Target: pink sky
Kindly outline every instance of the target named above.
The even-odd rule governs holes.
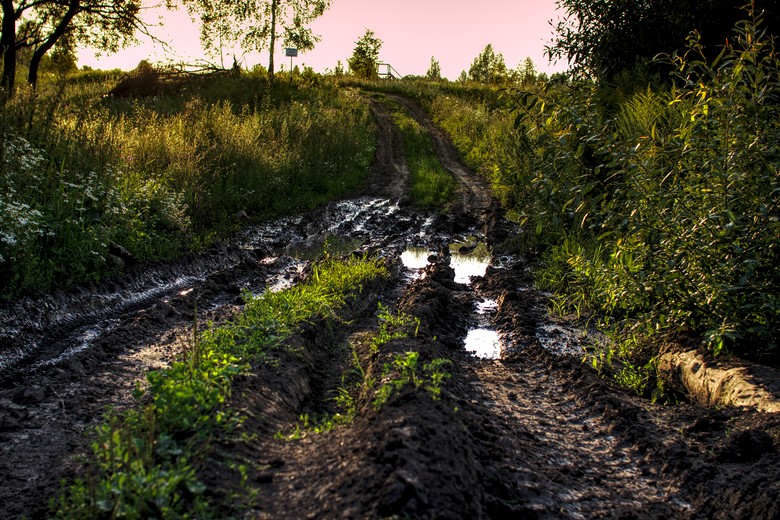
[[[293,65],[309,65],[319,72],[334,68],[339,59],[345,64],[355,45],[368,27],[383,41],[379,60],[389,63],[401,74],[424,75],[433,56],[440,62],[443,76],[456,79],[462,70],[467,70],[474,59],[488,43],[503,54],[508,67],[513,68],[530,56],[538,70],[550,73],[565,70],[565,64],[549,65],[544,54],[544,47],[552,38],[552,28],[548,22],[558,17],[554,0],[495,0],[488,2],[472,0],[333,0],[331,8],[312,24],[312,29],[323,38],[315,49],[294,59]],[[162,26],[153,31],[163,40],[171,42],[174,54],[164,53],[159,46],[146,43],[111,56],[95,57],[92,51],[85,49],[79,52],[79,64],[95,67],[132,69],[141,59],[148,58],[154,61],[190,61],[204,55],[198,40],[198,29],[184,12],[165,13]],[[251,54],[243,57],[243,65],[251,67],[259,62],[267,66],[268,56],[266,50],[261,54]],[[284,49],[279,48],[275,55],[277,66],[289,67],[290,59],[284,57]],[[225,56],[226,65],[232,64],[232,52]]]

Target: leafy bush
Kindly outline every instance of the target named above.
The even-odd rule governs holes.
[[[587,293],[559,279],[558,288],[578,292],[589,305],[623,321],[621,327],[640,326],[648,331],[688,331],[697,335],[716,353],[729,347],[758,356],[777,356],[780,319],[777,236],[780,225],[780,169],[778,113],[780,97],[779,62],[770,45],[752,22],[744,22],[736,29],[734,41],[714,63],[693,59],[700,49],[694,35],[688,55],[670,55],[680,86],[669,92],[642,92],[623,104],[614,119],[602,118],[592,96],[583,104],[548,104],[534,116],[523,120],[529,141],[536,136],[533,163],[541,172],[529,187],[542,187],[547,213],[558,217],[553,226],[562,235],[576,233],[590,252],[591,257],[568,256],[569,265],[586,263]],[[566,159],[563,164],[550,160],[551,153]]]
[[[543,267],[538,274],[539,285],[559,293],[555,300],[560,310],[597,313],[606,327],[631,335],[679,334],[698,339],[716,353],[727,349],[777,364],[780,323],[778,232],[780,225],[780,126],[777,122],[780,105],[779,63],[771,42],[760,30],[761,20],[741,22],[720,58],[708,64],[695,35],[691,37],[689,53],[668,55],[667,66],[675,70],[674,87],[622,92],[616,99],[611,88],[584,82],[506,93],[512,113],[490,105],[488,100],[439,95],[429,105],[436,121],[448,131],[470,165],[487,177],[515,220],[524,226],[526,247],[543,253]]]

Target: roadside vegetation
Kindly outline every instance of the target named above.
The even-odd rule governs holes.
[[[57,518],[219,518],[225,516],[212,501],[198,472],[207,470],[211,446],[217,438],[241,438],[243,414],[229,406],[233,381],[237,375],[251,371],[252,367],[269,361],[266,356],[275,349],[290,349],[286,341],[303,323],[323,320],[335,323],[348,298],[359,294],[365,286],[388,276],[384,261],[374,258],[352,258],[344,261],[328,259],[312,265],[304,282],[287,290],[255,296],[245,294],[246,306],[232,321],[220,326],[210,324],[199,334],[196,329],[191,349],[167,369],[149,373],[146,385],[139,385],[135,393],[139,407],[123,413],[111,413],[95,433],[84,477],[76,480],[52,506]],[[238,464],[233,468],[245,477],[247,469]]]
[[[235,76],[223,74],[164,83],[153,69],[144,64],[124,83],[135,89],[154,88],[155,96],[129,91],[132,97],[104,96],[117,85],[118,75],[83,71],[32,92],[20,92],[0,109],[0,255],[0,295],[6,297],[94,279],[120,271],[128,256],[135,260],[172,258],[187,250],[200,248],[238,228],[237,214],[258,221],[309,209],[358,188],[373,158],[373,131],[367,106],[354,92],[298,77],[296,82],[279,81],[272,86],[261,71]]]
[[[780,63],[762,17],[742,10],[743,21],[731,29],[727,45],[716,55],[695,32],[688,38],[687,47],[623,69],[599,73],[599,60],[577,69],[571,77],[521,83],[500,75],[501,65],[477,67],[501,79],[474,83],[466,73],[458,82],[415,80],[393,82],[344,80],[363,89],[397,93],[417,99],[450,136],[466,163],[486,178],[513,220],[524,230],[521,250],[538,257],[537,286],[553,293],[552,308],[558,312],[580,316],[599,326],[612,339],[587,358],[597,369],[641,394],[661,396],[663,383],[656,379],[655,369],[661,345],[671,343],[699,345],[711,354],[734,353],[772,365],[780,365],[780,290],[778,240],[780,229],[780,200],[778,107]],[[576,54],[585,43],[562,33],[557,52]],[[489,57],[475,60],[475,64],[491,63]],[[580,9],[589,2],[568,2]]]
[[[555,292],[553,305],[562,312],[594,317],[615,341],[591,358],[595,364],[641,392],[652,392],[650,373],[659,348],[667,339],[699,343],[715,354],[733,352],[776,365],[780,359],[780,289],[778,245],[780,210],[778,99],[778,57],[758,20],[740,22],[720,56],[709,61],[694,34],[686,51],[659,58],[672,73],[667,82],[639,67],[603,84],[580,80],[563,87],[551,83],[535,89],[504,90],[505,108],[454,96],[437,96],[428,106],[435,120],[450,134],[467,162],[488,178],[513,219],[526,230],[525,249],[540,254],[539,287]]]

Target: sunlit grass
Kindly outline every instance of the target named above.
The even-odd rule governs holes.
[[[255,222],[309,209],[358,189],[374,157],[373,123],[364,99],[349,90],[328,86],[283,85],[269,88],[262,78],[247,77],[194,79],[177,93],[135,100],[103,98],[116,79],[109,75],[78,76],[70,82],[34,93],[22,92],[0,111],[0,197],[0,296],[9,296],[98,278],[123,268],[107,254],[111,242],[121,245],[138,259],[170,258],[231,232],[239,225],[234,215],[242,210]]]
[[[430,209],[436,208],[443,209],[450,200],[456,185],[454,178],[442,165],[437,155],[430,135],[409,113],[396,102],[383,97],[383,101],[391,108],[394,122],[402,133],[405,157],[411,173],[411,193],[413,201],[421,208]]]

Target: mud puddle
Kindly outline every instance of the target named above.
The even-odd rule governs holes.
[[[485,243],[481,240],[474,236],[469,236],[462,240],[454,242],[449,245],[450,255],[451,259],[450,264],[455,271],[455,283],[471,284],[472,277],[479,277],[484,276],[492,258]]]
[[[293,284],[307,262],[325,255],[339,256],[356,251],[382,250],[390,255],[405,243],[404,235],[412,228],[421,238],[427,235],[425,219],[401,208],[396,200],[364,197],[356,199],[334,202],[313,213],[286,218],[265,225],[249,228],[230,242],[219,244],[207,252],[189,255],[180,261],[148,265],[131,270],[123,279],[97,286],[81,287],[36,299],[27,298],[4,304],[0,308],[0,382],[62,362],[72,355],[84,351],[112,330],[110,323],[154,305],[169,305],[171,298],[182,292],[195,291],[202,309],[214,310],[234,303],[242,291],[257,294],[267,290],[280,290]],[[224,288],[201,289],[210,282],[225,284]]]
[[[469,329],[464,340],[464,346],[466,351],[472,353],[476,358],[491,359],[498,359],[501,355],[501,338],[498,332],[495,328],[492,323],[498,309],[497,301],[488,297],[487,299],[478,299],[476,302],[476,327]]]

